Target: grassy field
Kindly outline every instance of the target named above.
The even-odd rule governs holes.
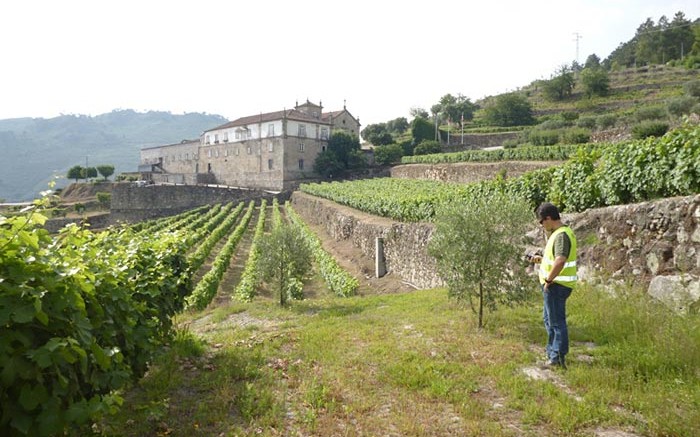
[[[342,299],[319,293],[312,298],[281,309],[273,297],[260,297],[250,304],[231,303],[180,316],[178,336],[139,384],[128,391],[121,411],[95,428],[105,435],[236,436],[240,435],[391,436],[591,436],[619,430],[642,436],[700,436],[700,316],[675,316],[634,289],[619,288],[614,299],[600,288],[582,285],[569,300],[569,317],[572,346],[568,371],[540,370],[545,339],[541,321],[541,300],[533,285],[533,298],[528,306],[501,309],[489,315],[486,328],[478,331],[471,311],[448,299],[446,289]]]

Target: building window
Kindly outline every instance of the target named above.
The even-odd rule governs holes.
[[[325,153],[327,146],[325,145],[322,146],[322,151],[324,151]]]
[[[227,148],[224,152],[224,156],[227,157],[229,156],[229,151]]]
[[[273,144],[271,141],[268,145],[268,150],[269,152],[273,152]]]
[[[215,152],[215,157],[218,158],[219,156],[219,152],[218,148]]]
[[[304,152],[305,148],[304,143],[299,143],[299,152]]]
[[[214,136],[214,143],[217,144],[219,143],[219,136],[220,135],[216,134]]]
[[[322,140],[327,140],[328,138],[328,129],[326,128],[321,128],[321,132],[320,137]]]
[[[210,137],[211,136],[207,135],[205,137],[205,144],[208,144],[210,141]]]
[[[240,148],[236,148],[235,151],[235,153],[238,157],[240,150]]]
[[[298,127],[298,136],[301,137],[306,137],[306,126],[302,124],[301,123]]]
[[[241,139],[241,132],[240,130],[236,130],[235,133],[235,139]]]
[[[273,161],[272,159],[268,159],[268,170],[272,170],[273,168]]]
[[[185,160],[189,160],[189,153],[186,153],[185,156]]]
[[[274,124],[268,124],[268,130],[267,135],[268,137],[272,137],[275,135]]]
[[[251,154],[251,148],[249,145],[247,148],[247,154]]]
[[[212,156],[212,150],[208,150],[207,153],[207,155],[210,159]]]
[[[299,159],[298,162],[299,170],[304,170],[304,161],[303,159]]]
[[[225,132],[223,135],[223,142],[227,142],[229,141],[228,136],[228,132]]]

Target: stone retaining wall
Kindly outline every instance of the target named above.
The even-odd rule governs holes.
[[[578,214],[564,215],[563,219],[570,224],[576,233],[579,244],[580,273],[583,280],[595,277],[630,278],[647,285],[657,276],[684,276],[691,278],[700,276],[700,195],[594,209]],[[436,273],[435,264],[427,249],[434,227],[427,223],[403,223],[366,214],[330,201],[295,191],[292,196],[292,205],[306,221],[324,226],[328,235],[337,240],[350,239],[367,257],[375,258],[375,237],[383,237],[387,270],[419,288],[432,288],[443,283]],[[533,234],[540,237],[536,244],[544,246],[544,236],[533,223]]]
[[[93,230],[103,229],[111,225],[112,225],[111,216],[109,213],[104,213],[91,216],[84,218],[53,218],[47,220],[44,226],[50,233],[56,233],[65,226],[71,223],[82,224],[80,223],[86,222],[90,225],[90,229]]]
[[[517,177],[527,172],[560,164],[560,161],[502,161],[490,163],[473,163],[469,162],[445,164],[408,164],[391,167],[391,177],[397,178],[426,179],[447,182],[468,183],[477,182],[488,179],[492,179],[500,172],[505,172],[505,177]]]
[[[323,226],[329,236],[339,241],[349,239],[370,259],[375,259],[375,239],[379,237],[384,239],[384,254],[387,271],[397,275],[407,282],[418,288],[431,288],[441,285],[441,279],[437,276],[434,259],[427,252],[427,244],[433,231],[433,225],[425,223],[402,223],[364,213],[321,198],[296,191],[292,195],[291,201],[293,207],[307,222]]]
[[[241,201],[266,198],[270,200],[275,196],[283,203],[289,196],[288,191],[278,194],[256,190],[221,187],[182,185],[157,185],[137,186],[130,184],[121,184],[114,187],[112,194],[111,205],[112,222],[134,222],[177,214],[203,205]]]

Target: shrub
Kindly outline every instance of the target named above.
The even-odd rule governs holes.
[[[590,140],[591,134],[590,130],[581,128],[572,128],[563,131],[561,136],[562,138],[562,142],[566,144],[581,144],[588,143]]]
[[[570,126],[572,124],[562,119],[551,119],[545,121],[538,126],[538,129],[544,130],[548,130],[559,129]]]
[[[402,155],[405,156],[410,156],[413,154],[413,150],[414,146],[412,140],[406,140],[399,143],[398,142],[399,145],[402,149]]]
[[[547,130],[533,129],[529,134],[529,141],[534,145],[538,146],[542,146],[553,145],[559,142],[559,132],[555,130]]]
[[[665,119],[667,116],[667,111],[665,107],[661,106],[648,106],[639,108],[635,113],[636,120],[640,122],[648,120],[656,120]]]
[[[437,153],[441,153],[441,148],[440,144],[436,141],[430,140],[424,140],[415,147],[414,151],[414,155],[423,155]]]
[[[683,86],[683,88],[685,92],[688,96],[696,97],[700,97],[700,80],[693,80],[686,82]]]
[[[400,161],[403,154],[403,150],[401,146],[397,144],[391,144],[389,145],[379,146],[374,149],[375,162],[380,165],[387,165],[398,162]]]
[[[661,137],[668,131],[669,127],[668,123],[656,121],[645,121],[632,127],[632,137],[635,139],[643,139],[649,137]]]
[[[617,116],[610,114],[604,114],[596,117],[596,124],[599,129],[605,129],[613,127],[616,123],[617,119]]]
[[[578,127],[590,129],[594,129],[596,125],[596,118],[592,116],[585,116],[587,117],[583,117],[579,118],[576,124]]]
[[[510,139],[503,141],[502,146],[506,149],[515,148],[519,143],[520,142],[516,139]]]
[[[570,111],[566,111],[561,113],[560,112],[560,116],[563,120],[567,121],[572,122],[578,119],[579,118],[579,114],[578,112]]]
[[[668,100],[667,104],[668,112],[673,115],[678,116],[684,115],[690,113],[693,107],[697,102],[697,98],[690,96],[681,96]]]
[[[109,207],[111,203],[111,193],[107,192],[96,192],[96,197],[98,201],[102,207],[109,208]]]

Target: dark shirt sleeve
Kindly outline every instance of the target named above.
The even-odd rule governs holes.
[[[571,249],[571,242],[569,236],[565,232],[561,232],[556,238],[554,242],[554,257],[562,256],[568,259]]]

